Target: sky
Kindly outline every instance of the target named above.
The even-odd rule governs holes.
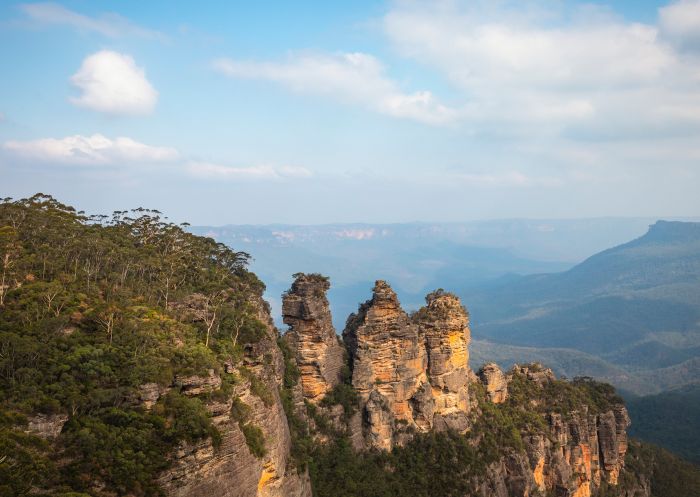
[[[0,0],[0,196],[18,198],[42,191],[92,214],[137,207],[158,208],[175,221],[209,225],[234,224],[445,221],[506,218],[570,218],[616,216],[700,216],[700,0],[587,2],[541,1],[394,1],[310,2],[68,1],[60,3],[18,3]]]

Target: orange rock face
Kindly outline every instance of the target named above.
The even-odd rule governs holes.
[[[291,288],[283,297],[283,317],[285,324],[291,326],[288,334],[296,354],[297,364],[301,374],[300,378],[304,398],[313,403],[318,403],[333,387],[339,383],[344,353],[333,326],[326,292],[329,287],[328,280],[318,275],[299,274],[296,278]]]
[[[432,415],[428,413],[432,407],[425,397],[430,391],[423,386],[427,384],[427,358],[425,348],[417,327],[401,308],[397,296],[385,282],[379,280],[375,285],[372,299],[361,306],[357,313],[350,316],[343,335],[351,356],[352,366],[352,382],[358,394],[366,423],[368,446],[389,450],[394,445],[397,427],[412,427],[424,431],[432,427]]]
[[[424,339],[428,360],[428,374],[435,406],[434,411],[434,422],[438,428],[447,427],[462,431],[467,429],[469,406],[468,384],[471,371],[468,366],[470,335],[468,314],[457,297],[451,294],[438,291],[430,294],[426,297],[426,306],[416,313],[415,320],[419,327],[419,333]]]
[[[343,337],[349,351],[352,364],[352,382],[360,398],[367,444],[372,447],[388,449],[406,439],[406,432],[450,428],[463,431],[467,428],[469,407],[468,383],[470,377],[468,348],[470,337],[467,314],[456,296],[438,291],[428,296],[426,305],[411,318],[402,310],[396,295],[385,281],[376,281],[372,299],[361,305],[357,313],[350,316]]]

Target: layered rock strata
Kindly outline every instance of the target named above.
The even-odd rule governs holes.
[[[371,299],[360,306],[359,311],[349,317],[343,335],[350,357],[352,372],[352,383],[359,395],[366,445],[373,448],[387,449],[406,440],[406,434],[414,431],[423,432],[433,429],[452,429],[464,432],[469,426],[468,416],[470,403],[468,387],[472,373],[468,365],[468,347],[470,339],[468,315],[456,296],[443,292],[434,292],[426,298],[427,305],[410,318],[403,310],[395,293],[385,281],[376,281]]]
[[[519,409],[532,409],[542,421],[521,432],[522,448],[499,447],[500,456],[475,483],[475,495],[500,497],[546,495],[565,497],[591,497],[606,485],[616,485],[624,467],[629,419],[623,405],[612,402],[608,409],[592,411],[586,404],[571,412],[549,411],[549,393],[560,388],[552,371],[537,364],[516,366],[505,375],[495,363],[485,364],[476,376],[469,367],[469,316],[457,297],[440,290],[426,296],[426,305],[411,316],[404,312],[395,293],[385,281],[375,282],[372,297],[348,318],[343,334],[352,374],[351,383],[359,399],[358,414],[344,420],[345,427],[335,426],[342,417],[340,406],[319,406],[338,432],[347,434],[356,450],[374,449],[389,450],[408,441],[415,433],[451,429],[470,435],[486,408],[478,394],[479,389],[485,393],[485,400],[504,410],[498,416],[510,416]],[[301,386],[312,385],[303,392],[307,400],[313,401],[332,384],[323,373],[327,370],[323,358],[332,347],[330,317],[325,298],[326,284],[309,284],[303,277],[285,297],[284,312],[301,371]],[[517,377],[519,392],[528,392],[527,406],[509,404],[509,386]],[[478,429],[471,441],[478,445]]]
[[[486,390],[488,400],[496,404],[503,403],[506,399],[508,394],[507,381],[505,376],[496,363],[487,363],[479,371],[478,375]]]
[[[431,388],[432,397],[435,405],[433,423],[437,429],[447,428],[463,431],[468,427],[469,399],[468,383],[473,374],[468,366],[469,354],[468,348],[470,341],[469,316],[459,300],[455,295],[436,290],[426,297],[426,305],[413,316],[419,327],[419,333],[423,338],[427,354],[428,362],[427,372]]]
[[[326,295],[329,285],[327,278],[317,275],[297,274],[290,290],[283,297],[283,305],[282,310],[284,323],[290,327],[286,338],[295,352],[297,365],[301,373],[300,379],[304,398],[313,403],[317,403],[341,381],[341,370],[344,364],[344,347],[340,344],[332,322],[331,313]]]
[[[243,364],[264,386],[271,396],[267,403],[252,391],[250,380],[230,365],[225,365],[220,372],[209,371],[206,376],[177,378],[173,385],[187,395],[218,391],[222,383],[221,375],[236,375],[238,379],[231,394],[223,399],[206,401],[206,406],[212,416],[213,423],[221,434],[221,443],[215,448],[210,438],[194,443],[182,443],[172,458],[172,464],[158,479],[167,497],[188,497],[205,495],[209,497],[311,497],[311,487],[307,472],[299,474],[289,466],[291,442],[287,419],[278,393],[284,373],[284,363],[281,352],[276,343],[277,334],[266,306],[257,301],[258,319],[266,325],[265,336],[253,346],[246,348]],[[249,449],[240,424],[230,415],[234,397],[248,406],[250,410],[248,422],[261,429],[264,436],[265,455],[259,459]],[[144,403],[151,403],[157,400],[158,393],[153,388],[147,388]]]
[[[623,469],[627,445],[626,430],[631,422],[624,406],[620,404],[613,404],[603,412],[591,412],[589,406],[563,413],[553,412],[546,414],[544,430],[532,428],[531,433],[523,434],[524,453],[509,455],[490,468],[490,476],[482,485],[481,494],[501,497],[549,494],[565,497],[589,497],[596,494],[603,484],[615,486]],[[486,390],[488,401],[499,404],[507,400],[508,385],[516,377],[534,386],[535,396],[528,400],[533,406],[541,404],[543,395],[536,393],[544,391],[548,384],[557,380],[551,370],[538,364],[514,366],[508,375],[504,375],[494,363],[483,366],[479,373],[479,377]]]
[[[381,449],[390,449],[402,432],[410,427],[423,431],[432,428],[433,408],[432,390],[427,379],[427,355],[424,342],[418,327],[401,308],[397,296],[385,281],[376,281],[372,299],[361,305],[357,313],[350,316],[343,334],[343,338],[348,347],[352,370],[352,383],[359,396],[367,445]]]

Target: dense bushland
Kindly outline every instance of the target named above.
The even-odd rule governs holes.
[[[0,437],[0,495],[20,495],[27,493],[96,492],[142,495],[158,495],[155,475],[168,466],[168,453],[180,442],[210,437],[215,447],[219,437],[200,398],[184,396],[174,388],[147,411],[138,402],[139,387],[150,382],[169,387],[177,376],[202,375],[226,362],[237,364],[245,343],[259,340],[265,326],[257,320],[254,303],[259,302],[264,286],[246,267],[249,257],[207,238],[195,236],[163,218],[157,211],[142,209],[105,216],[88,216],[45,195],[19,200],[3,199],[0,203]],[[52,450],[44,440],[25,433],[28,418],[40,413],[48,415],[60,413],[70,416]],[[257,455],[265,452],[259,428],[246,423],[246,437]],[[270,401],[261,381],[250,374],[251,383],[263,400]],[[226,380],[221,390],[226,390],[234,380]]]

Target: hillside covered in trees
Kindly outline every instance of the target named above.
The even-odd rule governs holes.
[[[86,491],[100,486],[118,494],[150,495],[158,493],[154,477],[168,466],[168,454],[180,441],[211,438],[215,444],[220,436],[201,400],[171,389],[150,411],[138,406],[139,387],[148,384],[168,385],[174,379],[206,374],[223,362],[240,360],[243,346],[261,333],[261,325],[249,303],[260,296],[265,286],[245,268],[249,255],[234,251],[210,239],[191,235],[178,226],[168,222],[157,212],[143,209],[106,216],[87,216],[42,194],[15,202],[5,198],[0,206],[0,405],[0,495],[21,495],[29,491]],[[58,458],[45,439],[24,431],[30,418],[39,415],[67,422],[60,433]]]

